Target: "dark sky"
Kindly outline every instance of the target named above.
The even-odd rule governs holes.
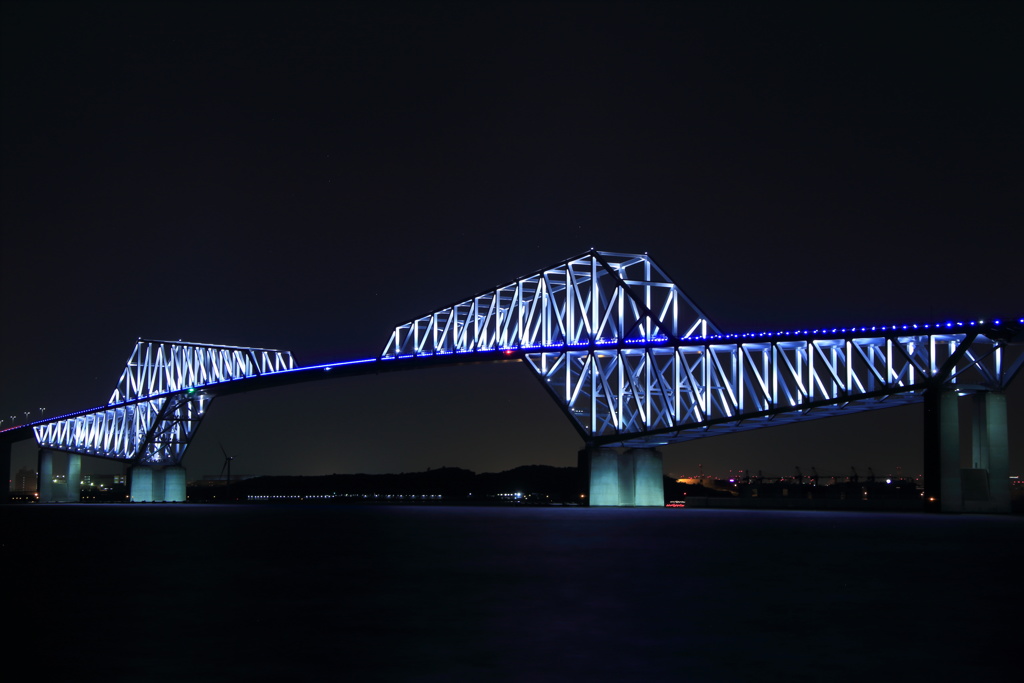
[[[0,415],[57,414],[106,402],[137,337],[290,349],[301,365],[378,355],[396,324],[589,249],[647,252],[727,331],[1020,316],[1023,184],[1022,12],[1016,3],[273,3],[53,3],[2,3],[2,332],[0,336]],[[236,457],[235,471],[256,474],[411,471],[446,465],[491,472],[525,464],[574,465],[579,437],[523,365],[502,365],[441,369],[328,382],[218,399],[185,458],[192,477],[220,471],[220,445]],[[666,448],[666,470],[675,474],[743,468],[790,475],[795,464],[822,472],[921,470],[919,406],[704,440]],[[1024,470],[1024,389],[1010,391],[1012,471]]]

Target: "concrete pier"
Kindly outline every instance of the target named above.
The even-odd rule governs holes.
[[[64,495],[64,502],[80,502],[81,498],[81,454],[68,454],[67,461],[66,489]]]
[[[38,498],[40,502],[54,502],[53,481],[53,452],[49,450],[40,448],[38,452],[38,466],[37,470],[38,474],[37,486]]]
[[[665,507],[663,453],[652,448],[638,448],[628,450],[625,455],[633,457],[634,471],[634,505],[646,507]]]
[[[927,510],[941,512],[962,512],[962,501],[959,446],[958,395],[952,390],[936,388],[927,390],[924,395],[924,485],[925,505]]]
[[[981,391],[973,395],[971,468],[963,468],[961,464],[958,396],[955,390],[935,388],[924,392],[924,480],[925,508],[930,511],[949,513],[972,512],[1007,513],[1011,511],[1010,497],[1008,436],[1005,395],[1001,392]]]
[[[165,481],[164,470],[156,468],[151,468],[152,476],[151,495],[150,502],[164,502],[164,485]]]
[[[184,467],[180,466],[169,466],[164,469],[164,493],[163,498],[165,502],[186,502],[186,471]]]
[[[2,442],[0,445],[0,468],[4,473],[3,489],[0,492],[0,496],[5,501],[9,495],[11,490],[11,458],[12,444],[9,442]]]
[[[135,465],[130,470],[130,502],[186,502],[186,471],[184,467],[178,466],[169,466],[162,468],[145,465]]]
[[[54,482],[55,473],[54,464],[54,451],[40,447],[38,452],[37,485],[38,498],[39,502],[81,502],[81,455],[72,453],[66,454],[66,475],[62,481]]]
[[[962,484],[964,512],[1010,512],[1009,457],[1006,398],[1004,393],[988,391],[975,394],[972,398],[974,409],[972,428],[972,468],[963,472],[973,471],[979,473],[973,475],[979,487],[969,487],[965,477]],[[984,478],[984,490],[980,489]]]
[[[129,501],[133,502],[153,502],[153,468],[148,466],[140,465],[135,465],[129,469],[130,493]]]
[[[621,452],[612,448],[587,448],[579,452],[580,470],[585,478],[588,504],[595,507],[614,506],[639,507],[664,507],[663,461],[661,452],[648,448],[636,448]]]

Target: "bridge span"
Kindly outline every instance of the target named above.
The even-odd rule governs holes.
[[[396,326],[379,357],[297,367],[290,351],[139,339],[107,404],[0,431],[9,472],[11,442],[34,438],[40,449],[39,480],[41,501],[57,498],[49,486],[54,451],[69,454],[69,482],[77,478],[82,455],[131,463],[131,500],[184,501],[184,455],[211,401],[219,396],[295,383],[458,363],[523,362],[567,417],[584,442],[578,458],[593,506],[663,506],[662,461],[657,447],[703,437],[913,403],[923,403],[925,420],[925,498],[930,510],[1009,512],[1008,431],[1004,390],[1024,365],[1024,318],[727,333],[719,329],[649,256],[593,250]],[[973,394],[972,468],[960,468],[958,397]],[[74,485],[66,498],[78,498]]]

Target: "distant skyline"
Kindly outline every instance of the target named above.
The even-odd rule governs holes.
[[[41,409],[52,415],[105,404],[137,337],[290,349],[302,365],[378,355],[395,325],[589,249],[649,253],[721,328],[732,332],[1024,315],[1020,269],[1024,98],[1019,83],[1021,8],[1015,3],[549,3],[7,2],[0,6],[0,222],[0,287],[5,324],[0,340],[0,417]],[[574,465],[581,440],[525,367],[480,365],[333,381],[217,399],[185,459],[191,478],[221,470],[221,445],[235,455],[237,472],[272,474],[417,471],[448,465],[485,473],[527,464]],[[669,474],[750,469],[779,475],[815,466],[822,476],[871,466],[876,473],[921,470],[921,408],[912,406],[701,440],[662,449]],[[1009,392],[1011,472],[1024,473],[1024,390],[1019,379]],[[19,447],[14,466],[35,457]]]

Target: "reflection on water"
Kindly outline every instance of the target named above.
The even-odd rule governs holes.
[[[1006,677],[1016,640],[1007,624],[1017,617],[1009,597],[1018,591],[1024,519],[1018,516],[936,516],[878,513],[648,509],[295,506],[35,506],[3,507],[4,570],[21,627],[11,649],[38,658],[48,680],[155,681],[279,681],[323,675],[362,681],[854,680],[930,676]]]

